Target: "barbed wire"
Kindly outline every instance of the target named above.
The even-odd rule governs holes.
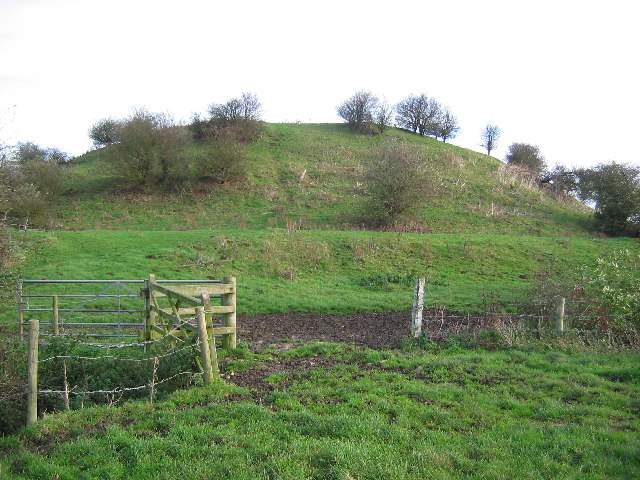
[[[84,395],[107,394],[114,394],[132,391],[137,391],[152,387],[151,383],[142,385],[134,387],[120,387],[110,390],[80,391],[75,391],[71,390],[67,391],[63,390],[39,390],[38,395],[59,395],[72,394],[77,396]],[[153,383],[154,387],[160,385],[177,377],[183,375],[203,376],[206,372],[201,372],[183,371],[159,381]]]
[[[93,357],[69,355],[56,355],[42,360],[38,360],[38,363],[44,363],[52,360],[61,359],[95,360],[111,359],[114,360],[134,362],[147,362],[168,357],[189,349],[194,348],[200,345],[203,341],[199,340],[180,349],[166,353],[140,359],[134,358],[126,358],[108,355],[97,357]]]

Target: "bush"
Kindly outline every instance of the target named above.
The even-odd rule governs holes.
[[[26,424],[26,351],[23,345],[18,345],[14,339],[14,335],[3,326],[0,331],[0,435],[7,435],[13,433]]]
[[[215,142],[211,142],[202,150],[197,154],[196,161],[196,166],[200,177],[210,178],[221,183],[229,183],[241,181],[245,179],[247,172],[247,156],[243,147],[236,142],[234,138],[226,136],[220,136]]]
[[[138,110],[123,124],[119,131],[119,142],[111,154],[112,163],[116,173],[127,187],[134,188],[147,187],[161,187],[165,189],[171,189],[176,187],[186,180],[188,173],[185,163],[180,156],[182,148],[186,141],[183,129],[176,125],[168,115],[161,113],[152,113],[145,110]]]
[[[59,164],[35,159],[22,164],[4,162],[0,167],[0,221],[6,225],[12,219],[21,225],[48,226],[53,219],[55,206],[62,189],[62,171]]]
[[[605,330],[640,330],[640,252],[633,253],[628,250],[622,250],[611,253],[603,258],[598,258],[594,269],[585,272],[583,289],[578,292],[584,299],[588,300],[587,315],[592,317],[591,321],[595,327]]]
[[[391,140],[383,145],[365,167],[363,177],[365,201],[364,208],[365,222],[377,228],[385,227],[392,224],[410,213],[421,205],[427,195],[437,191],[436,182],[431,181],[426,160],[413,148],[399,140]]]

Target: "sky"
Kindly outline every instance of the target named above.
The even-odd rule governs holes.
[[[640,44],[640,0],[533,0],[361,1],[245,0],[241,1],[193,0],[0,0],[0,140],[9,145],[26,141],[80,155],[92,147],[86,132],[93,123],[105,117],[124,118],[137,107],[171,114],[176,121],[186,122],[194,112],[204,113],[211,103],[222,103],[245,92],[254,92],[263,104],[263,119],[269,122],[340,122],[335,107],[358,90],[369,90],[392,105],[412,94],[425,93],[451,109],[462,129],[452,143],[482,152],[480,133],[488,123],[499,126],[502,135],[495,156],[502,159],[513,142],[537,145],[549,165],[590,166],[610,161],[640,164],[635,142],[640,130],[640,66],[637,61]]]

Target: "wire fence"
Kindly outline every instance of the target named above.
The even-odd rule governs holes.
[[[553,335],[566,339],[582,339],[586,344],[603,340],[620,344],[640,346],[639,319],[624,313],[618,313],[608,305],[606,299],[575,297],[527,298],[505,298],[495,291],[487,291],[480,295],[448,295],[426,290],[424,283],[418,279],[415,286],[411,333],[415,337],[423,337],[436,341],[446,339],[456,335],[479,336],[497,332],[510,343],[516,343],[518,339],[535,336],[539,337]]]

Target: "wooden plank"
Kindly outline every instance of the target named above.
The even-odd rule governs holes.
[[[165,287],[185,295],[199,298],[204,293],[205,293],[211,296],[216,295],[222,295],[230,293],[234,293],[234,285],[224,284],[214,284],[210,285],[188,285]],[[156,292],[155,296],[158,298],[163,298],[167,296],[162,293]]]
[[[169,320],[176,323],[180,323],[181,319],[180,318],[175,316],[174,314],[169,312],[169,310],[162,309],[158,307],[154,306],[151,306],[150,310],[155,313],[159,314],[163,319]]]
[[[150,292],[157,298],[161,296],[157,294],[161,294],[167,297],[180,300],[183,303],[190,305],[197,306],[201,305],[201,300],[196,298],[192,296],[187,295],[168,287],[163,286],[156,284],[150,284]]]
[[[219,306],[209,306],[205,308],[205,313],[218,314],[225,314],[234,313],[235,311],[235,306],[231,305],[223,305]]]
[[[155,332],[161,335],[162,336],[164,336],[168,334],[168,331],[159,327],[156,325],[151,325],[151,331]]]
[[[235,285],[229,284],[208,284],[204,285],[187,285],[171,286],[170,288],[173,290],[189,296],[198,296],[204,293],[211,295],[220,295],[232,293],[235,293]]]
[[[214,327],[207,329],[214,335],[224,335],[235,334],[236,332],[236,328],[234,327]]]
[[[214,376],[208,337],[206,326],[205,315],[202,307],[198,307],[196,311],[198,327],[198,336],[200,343],[200,359],[204,372],[204,384],[210,384],[213,382]]]
[[[211,306],[205,307],[205,314],[217,314],[234,313],[234,307],[230,305],[228,306]],[[173,315],[172,310],[159,308],[157,307],[152,307],[154,311],[159,313],[165,317],[163,318],[170,318],[166,315],[170,315],[175,321],[176,317]],[[186,315],[195,316],[195,308],[179,308],[178,311],[179,315]]]

